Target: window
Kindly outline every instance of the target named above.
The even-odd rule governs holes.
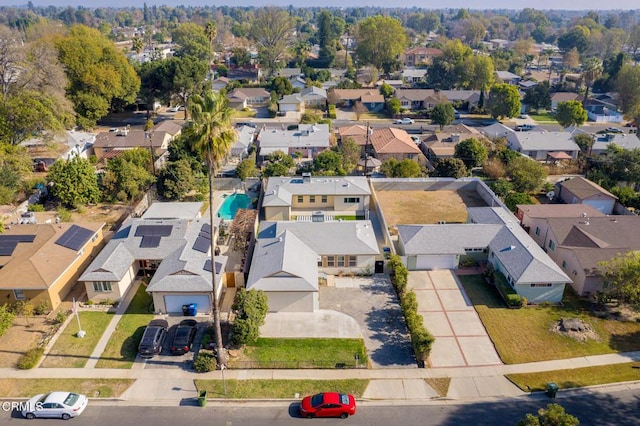
[[[323,203],[327,203],[328,201],[328,197],[326,195],[322,195],[321,198],[321,202]]]
[[[334,256],[328,256],[327,255],[326,260],[327,267],[334,267],[335,265],[335,260]]]
[[[314,197],[313,195],[309,197],[309,202],[311,203],[315,203],[315,195]]]
[[[538,227],[536,227],[535,234],[536,236],[540,236],[540,228]]]
[[[337,255],[339,256],[336,256],[337,262],[337,266],[340,267],[344,267],[345,265],[345,256],[341,255]]]
[[[551,241],[550,239],[549,243],[549,247],[553,252],[555,249],[555,244],[552,239]]]
[[[345,196],[344,201],[345,204],[358,203],[360,202],[360,198],[358,197],[346,197]]]
[[[530,287],[550,287],[553,285],[550,283],[534,283],[530,284]]]
[[[297,198],[297,202],[299,203],[303,203],[304,199],[305,198],[301,195],[298,195]]]
[[[24,293],[24,290],[18,289],[14,289],[13,292],[14,292],[14,296],[16,300],[26,300],[26,297]]]
[[[355,256],[347,256],[348,260],[348,266],[351,267],[356,267],[357,265],[357,257]]]
[[[94,291],[97,292],[111,292],[112,290],[112,286],[111,282],[105,281],[95,281],[97,282],[93,282]]]

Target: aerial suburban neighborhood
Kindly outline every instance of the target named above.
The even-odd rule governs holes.
[[[9,421],[49,417],[102,424],[129,423],[140,406],[151,407],[148,422],[198,422],[214,413],[227,424],[288,424],[300,417],[362,418],[366,424],[639,424],[640,374],[640,34],[639,10],[490,9],[401,7],[237,6],[48,6],[31,3],[0,8],[0,404]]]

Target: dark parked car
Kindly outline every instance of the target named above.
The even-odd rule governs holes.
[[[326,392],[304,397],[300,405],[300,415],[307,418],[320,417],[339,417],[344,419],[356,413],[356,404],[355,399],[352,395],[333,392]]]
[[[170,347],[171,353],[174,355],[181,355],[190,352],[197,329],[197,321],[192,319],[186,319],[181,321],[177,327]]]
[[[149,358],[161,352],[163,343],[166,337],[168,326],[167,320],[157,319],[151,321],[146,328],[138,348],[138,352],[142,358]]]

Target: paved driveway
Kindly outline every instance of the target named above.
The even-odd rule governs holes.
[[[369,358],[373,368],[391,367],[417,367],[410,341],[410,337],[394,290],[388,276],[380,275],[369,277],[335,277],[335,287],[320,287],[320,308],[342,312],[354,318],[360,327]]]
[[[445,367],[498,365],[502,363],[478,315],[452,271],[446,270],[435,270],[431,271],[409,271],[408,287],[416,292],[419,313],[423,316],[425,326],[436,338],[430,357],[431,367]]]

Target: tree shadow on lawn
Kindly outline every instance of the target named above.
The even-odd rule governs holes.
[[[402,312],[398,306],[388,303],[382,308],[369,311],[366,315],[365,321],[369,330],[369,339],[377,341],[382,345],[377,348],[373,349],[368,348],[370,360],[381,366],[417,366],[411,343],[411,338],[406,325]]]
[[[640,331],[636,331],[631,333],[621,334],[611,334],[609,341],[609,346],[618,352],[627,352],[640,351]],[[639,359],[630,359],[630,361],[636,361]]]

